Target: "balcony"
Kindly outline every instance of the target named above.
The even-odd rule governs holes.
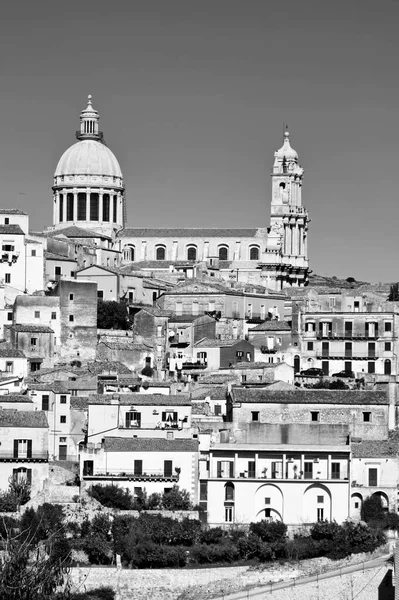
[[[20,254],[20,252],[15,250],[9,251],[5,251],[3,250],[0,255],[0,262],[4,263],[5,262],[11,264],[16,262]]]
[[[341,352],[332,350],[315,353],[317,359],[342,360],[376,360],[379,358],[374,351],[374,353],[362,352],[347,352],[343,351]]]
[[[208,367],[208,363],[203,361],[198,361],[196,362],[183,362],[182,365],[182,370],[201,369],[205,369]]]
[[[327,333],[305,332],[305,335],[308,335],[314,337],[316,336],[317,339],[328,340],[353,340],[357,340],[376,341],[381,336],[377,335],[370,335],[365,333],[341,332],[334,333],[330,332]]]
[[[348,477],[344,476],[344,472],[340,476],[333,472],[329,477],[324,474],[315,472],[313,473],[306,473],[288,474],[283,478],[283,474],[278,472],[269,474],[269,469],[266,474],[262,472],[258,472],[254,474],[251,474],[246,471],[238,471],[232,476],[224,472],[219,472],[215,469],[213,469],[208,476],[211,479],[224,479],[229,480],[240,479],[238,480],[245,479],[255,481],[260,481],[263,483],[269,482],[274,483],[277,481],[307,481],[305,482],[314,481],[342,481],[340,482],[348,481]]]
[[[268,348],[265,346],[261,346],[260,350],[262,354],[275,354],[277,353],[277,349],[273,348]]]
[[[24,455],[20,454],[15,457],[13,451],[2,451],[0,454],[0,462],[48,462],[49,456],[47,452],[34,452],[30,453],[29,458],[26,454]]]
[[[169,421],[155,420],[156,417],[154,417],[154,421],[150,422],[134,421],[130,422],[129,424],[123,423],[118,426],[118,429],[130,429],[134,430],[147,429],[155,430],[153,429],[170,430],[182,430],[184,425],[188,426],[188,419],[184,420],[183,419],[176,421]]]
[[[153,470],[150,472],[134,472],[134,470],[112,469],[114,470],[108,472],[102,471],[98,471],[92,475],[83,474],[84,480],[95,480],[100,479],[105,480],[142,481],[155,482],[159,481],[172,482],[178,482],[180,471],[173,473],[160,470]]]

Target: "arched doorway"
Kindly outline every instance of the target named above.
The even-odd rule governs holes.
[[[311,484],[305,491],[303,497],[303,522],[306,523],[321,522],[326,520],[331,521],[333,517],[332,512],[332,504],[330,491],[324,484]]]
[[[391,362],[389,359],[385,359],[384,364],[384,375],[390,375],[391,373],[392,368],[391,367]]]
[[[363,497],[360,493],[356,492],[351,495],[351,517],[355,520],[360,520],[361,518],[361,510],[363,501]]]
[[[389,499],[386,493],[385,493],[381,491],[378,491],[372,494],[373,497],[379,497],[381,501],[381,504],[384,510],[388,512],[389,510]]]

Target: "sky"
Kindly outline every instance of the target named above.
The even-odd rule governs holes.
[[[106,142],[119,160],[125,180],[129,226],[248,227],[269,225],[273,152],[282,145],[283,124],[288,123],[292,144],[304,169],[303,203],[310,212],[309,249],[310,266],[314,273],[375,282],[399,280],[398,250],[399,198],[398,106],[399,0],[285,0],[279,3],[266,0],[95,0],[58,2],[24,0],[4,3],[0,25],[0,188],[2,208],[19,208],[29,213],[33,231],[52,224],[52,177],[61,154],[73,143],[87,95],[92,94]]]

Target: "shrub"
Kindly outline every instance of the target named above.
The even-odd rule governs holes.
[[[230,540],[226,539],[222,542],[217,544],[198,544],[193,547],[190,553],[190,558],[195,562],[200,564],[230,563],[239,559],[240,556],[238,548]]]
[[[279,521],[270,521],[262,520],[255,523],[250,523],[250,532],[256,535],[264,542],[272,543],[277,542],[284,541],[286,538],[287,526],[283,522]]]
[[[110,484],[103,486],[98,484],[90,487],[88,491],[89,495],[100,502],[104,506],[117,509],[128,510],[132,508],[133,504],[133,499],[127,487],[125,490],[121,487]]]
[[[226,536],[226,532],[220,527],[214,527],[212,528],[208,528],[202,531],[200,538],[200,542],[208,545],[220,543],[222,539]]]
[[[164,492],[162,496],[162,507],[166,510],[189,510],[193,507],[190,498],[190,494],[185,490],[180,490],[177,485],[173,485],[169,492]]]
[[[141,374],[144,376],[149,377],[153,377],[154,371],[150,366],[146,365],[141,371]]]
[[[98,588],[93,590],[89,590],[82,593],[74,593],[70,596],[70,600],[115,600],[115,592],[112,588],[108,587]]]
[[[362,520],[366,522],[373,521],[384,521],[386,513],[384,509],[382,504],[381,497],[377,495],[373,495],[368,497],[363,501],[361,509],[361,516]]]
[[[85,538],[83,544],[83,549],[87,554],[89,559],[92,564],[109,564],[112,562],[113,552],[111,542],[107,538],[105,534],[95,532]]]
[[[16,496],[10,492],[3,492],[5,493],[0,493],[0,512],[16,512],[18,509],[18,501]]]
[[[399,529],[399,515],[396,513],[392,512],[388,512],[385,516],[385,529],[388,529],[398,531]]]
[[[16,500],[19,505],[24,505],[30,500],[31,496],[31,485],[27,480],[23,480],[19,481],[15,478],[11,476],[9,479],[9,493],[15,496]]]

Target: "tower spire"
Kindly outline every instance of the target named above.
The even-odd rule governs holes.
[[[89,93],[88,97],[86,109],[83,110],[80,115],[80,130],[75,134],[78,140],[90,139],[99,141],[103,143],[103,133],[99,131],[99,113],[93,108],[92,103],[92,97]]]

